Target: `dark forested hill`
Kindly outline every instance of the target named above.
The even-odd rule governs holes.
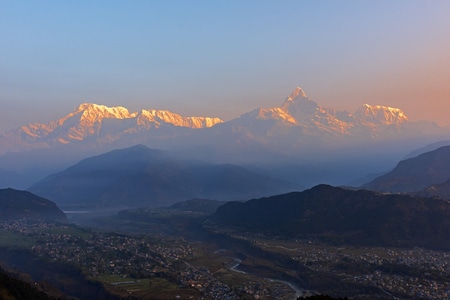
[[[450,179],[443,183],[434,184],[422,190],[423,191],[415,192],[414,194],[418,196],[429,197],[436,197],[444,199],[450,200]]]
[[[0,220],[8,220],[26,218],[41,219],[45,219],[60,222],[67,222],[67,219],[65,215],[52,201],[48,200],[26,191],[22,191],[9,188],[7,189],[0,189]]]
[[[256,199],[245,202],[230,202],[220,207],[212,217],[210,222],[223,228],[228,228],[299,238],[318,238],[333,242],[372,245],[383,245],[437,247],[450,248],[450,203],[442,200],[414,197],[406,195],[392,194],[381,194],[365,190],[353,191],[326,185],[320,185],[303,192],[295,192],[266,198]]]
[[[36,287],[27,282],[12,274],[4,270],[0,266],[0,299],[4,300],[13,299],[23,299],[44,300],[67,299],[62,297],[58,295],[60,297],[55,297],[51,296],[40,290]]]

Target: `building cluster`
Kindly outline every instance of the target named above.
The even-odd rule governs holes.
[[[216,299],[235,300],[240,299],[232,290],[229,286],[221,282],[215,277],[213,275],[209,269],[196,267],[186,262],[186,268],[184,272],[180,272],[180,285],[185,287],[188,286],[196,289],[203,293],[208,299]]]
[[[113,275],[126,283],[156,277],[161,277],[176,284],[181,288],[193,288],[209,299],[237,299],[244,294],[256,299],[273,297],[282,299],[293,292],[286,284],[277,287],[263,278],[250,280],[232,288],[221,281],[206,267],[195,266],[190,263],[200,255],[193,246],[180,238],[170,238],[145,235],[127,235],[111,232],[100,232],[62,224],[54,224],[41,221],[29,221],[0,222],[0,229],[18,233],[33,243],[32,250],[38,255],[54,261],[68,263],[82,270],[88,277],[101,280],[105,276]],[[392,296],[407,295],[412,298],[441,299],[450,299],[450,252],[429,250],[420,248],[407,249],[376,247],[378,248],[363,248],[322,246],[316,243],[298,241],[292,244],[285,244],[259,239],[251,241],[264,249],[275,249],[289,254],[293,261],[319,273],[327,273],[337,275],[341,280],[367,286],[377,287],[385,293]],[[224,265],[225,269],[234,270],[230,266]]]
[[[124,279],[123,283],[133,282],[137,279],[161,277],[173,282],[177,282],[180,287],[190,287],[200,291],[207,299],[240,299],[233,292],[230,287],[216,279],[208,269],[195,267],[186,262],[196,256],[195,250],[182,239],[168,239],[161,237],[156,238],[147,236],[124,235],[116,233],[97,232],[86,230],[75,229],[65,225],[54,225],[43,222],[32,223],[19,221],[0,224],[0,228],[11,230],[28,236],[35,241],[32,251],[38,255],[57,261],[65,262],[80,268],[89,276],[96,279],[104,275],[116,275]]]
[[[301,254],[291,257],[310,269],[320,272],[338,273],[344,280],[356,283],[378,287],[387,294],[397,294],[407,295],[413,298],[440,299],[450,299],[450,252],[427,250],[422,248],[406,249],[374,248],[367,248],[355,250],[354,248],[316,247],[302,248]],[[361,268],[347,270],[335,267],[338,265],[342,266],[342,261],[348,266],[361,266]]]

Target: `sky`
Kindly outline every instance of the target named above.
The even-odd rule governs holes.
[[[450,0],[394,0],[296,1],[280,0],[175,1],[169,0],[135,1],[14,1],[0,0],[0,133],[33,122],[46,122],[58,119],[74,110],[80,103],[89,102],[111,106],[123,106],[134,112],[143,109],[166,109],[184,116],[210,116],[230,120],[256,108],[280,106],[284,100],[297,86],[301,86],[310,98],[323,106],[353,112],[364,103],[401,108],[412,121],[432,120],[441,125],[450,125]]]

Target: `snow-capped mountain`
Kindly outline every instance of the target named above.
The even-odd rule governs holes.
[[[326,145],[330,147],[360,144],[362,143],[395,140],[420,136],[441,134],[445,131],[432,122],[409,122],[408,118],[401,109],[378,105],[372,106],[366,103],[352,114],[345,111],[338,111],[320,105],[307,97],[306,93],[298,86],[280,107],[260,108],[245,114],[214,129],[223,131],[226,126],[230,132],[238,132],[250,139],[258,140],[268,145],[283,147],[284,152],[296,152],[302,147],[310,147],[312,142],[315,145]],[[282,138],[284,143],[280,144]]]
[[[37,123],[29,124],[22,127],[5,133],[0,136],[0,142],[3,146],[0,153],[3,153],[8,151],[27,150],[39,148],[48,148],[54,145],[67,144],[86,141],[93,142],[101,144],[110,143],[120,139],[127,135],[134,134],[164,127],[182,127],[194,129],[211,127],[219,123],[223,122],[220,118],[204,117],[182,117],[181,115],[165,110],[141,110],[141,112],[129,112],[125,107],[110,107],[89,103],[83,103],[72,112],[58,120],[43,124]],[[7,141],[3,144],[1,140]]]
[[[368,104],[365,104],[357,110],[354,114],[354,116],[362,121],[373,124],[389,125],[393,125],[398,126],[408,121],[408,118],[401,109],[377,105],[376,106],[372,106]]]
[[[269,113],[273,119],[282,119],[295,125],[307,128],[314,128],[330,132],[345,134],[353,134],[363,127],[367,129],[388,125],[400,126],[409,120],[401,109],[378,105],[372,106],[366,103],[353,114],[343,111],[336,111],[333,109],[320,106],[314,101],[308,98],[305,92],[298,86],[294,91],[284,102],[281,107],[265,109],[259,109],[257,118],[264,119],[268,119]],[[255,116],[255,112],[248,114],[248,116]]]

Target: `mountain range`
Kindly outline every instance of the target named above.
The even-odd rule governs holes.
[[[34,123],[0,134],[0,169],[28,176],[24,184],[30,184],[51,173],[62,170],[84,158],[115,149],[141,144],[157,149],[168,150],[189,159],[199,159],[215,163],[231,163],[264,170],[273,176],[284,180],[302,182],[306,187],[322,182],[342,184],[367,174],[384,171],[389,168],[408,152],[425,144],[448,138],[448,129],[440,127],[432,122],[411,122],[401,109],[384,106],[364,104],[353,113],[323,107],[309,98],[301,88],[297,87],[280,106],[269,108],[259,108],[226,122],[215,117],[186,117],[164,110],[142,110],[138,112],[129,112],[125,107],[110,107],[89,103],[82,104],[72,112],[57,120],[43,124]]]
[[[188,160],[176,157],[164,151],[151,149],[142,145],[116,150],[85,159],[63,171],[49,176],[33,185],[29,190],[37,194],[50,199],[62,207],[87,207],[93,209],[105,208],[144,207],[166,206],[179,201],[197,198],[206,198],[220,200],[239,200],[282,193],[295,189],[292,184],[259,174],[238,166],[230,164],[216,164],[195,160]]]
[[[58,120],[46,123],[32,123],[6,132],[1,135],[2,153],[41,148],[49,148],[53,146],[74,143],[94,144],[98,145],[107,144],[133,136],[143,140],[154,137],[163,139],[168,138],[167,134],[172,132],[171,138],[186,134],[191,129],[211,128],[218,124],[224,123],[220,118],[208,117],[185,117],[166,110],[142,110],[138,112],[130,112],[124,107],[108,107],[91,103],[83,103],[72,112]],[[297,135],[296,143],[300,137],[327,135],[327,138],[333,137],[356,137],[372,139],[392,138],[399,134],[407,135],[418,129],[414,134],[423,133],[435,133],[439,128],[430,122],[417,124],[408,122],[408,118],[401,109],[384,106],[364,104],[353,114],[320,106],[315,102],[308,98],[301,88],[297,87],[281,106],[270,108],[260,108],[245,114],[238,118],[225,123],[237,129],[241,128],[242,132],[246,132],[249,139],[260,139],[262,135],[267,140],[276,135],[285,135],[292,131]],[[209,130],[215,134],[217,130]],[[146,136],[139,136],[144,132]]]
[[[83,103],[76,108],[76,110],[57,120],[43,124],[39,123],[35,123],[29,124],[2,134],[2,152],[22,150],[27,150],[43,148],[49,148],[53,146],[81,142],[88,144],[92,143],[97,144],[104,144],[111,143],[128,135],[134,135],[144,131],[148,131],[157,132],[171,127],[200,128],[210,127],[222,122],[220,118],[198,117],[184,117],[166,110],[143,110],[131,113],[125,107],[108,107],[91,103]]]

